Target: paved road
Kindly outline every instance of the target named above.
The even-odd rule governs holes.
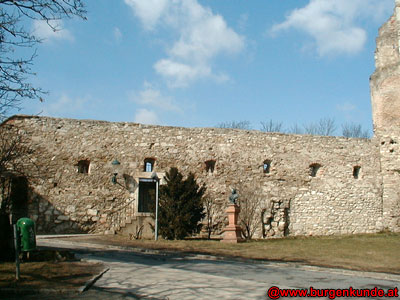
[[[208,257],[137,253],[99,246],[94,247],[90,245],[62,242],[55,240],[39,240],[39,245],[72,248],[81,250],[81,257],[87,260],[105,263],[111,269],[99,279],[87,294],[72,299],[99,299],[99,295],[107,299],[199,299],[267,299],[266,294],[267,289],[272,286],[277,286],[281,288],[308,288],[312,286],[316,288],[372,288],[377,287],[385,289],[400,287],[400,276],[387,276],[380,274],[355,272],[278,263],[262,263],[242,262],[227,260],[213,260]]]

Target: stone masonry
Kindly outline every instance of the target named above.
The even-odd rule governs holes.
[[[216,234],[220,233],[226,221],[225,211],[231,189],[246,186],[250,187],[262,197],[256,217],[262,220],[256,230],[255,237],[277,237],[289,235],[327,235],[377,232],[383,230],[400,231],[400,110],[400,1],[396,1],[395,13],[379,31],[376,55],[376,71],[371,77],[371,94],[375,136],[371,139],[293,135],[242,130],[211,128],[185,128],[85,120],[60,119],[34,116],[13,116],[2,124],[12,124],[28,137],[27,144],[34,150],[29,158],[37,167],[38,176],[29,185],[29,214],[37,223],[39,233],[64,232],[92,232],[105,233],[126,232],[129,224],[131,234],[138,235],[142,229],[144,236],[152,236],[150,214],[138,212],[138,199],[139,181],[144,178],[150,179],[152,172],[145,172],[145,159],[154,160],[154,170],[160,178],[172,167],[176,167],[185,175],[192,171],[200,183],[206,183],[208,196],[214,200],[218,208]],[[121,162],[121,170],[117,177],[117,184],[111,183],[112,171],[111,162],[115,159]]]
[[[100,121],[60,119],[41,117],[15,116],[7,121],[25,132],[30,138],[30,146],[35,150],[33,158],[46,179],[42,179],[31,188],[35,198],[31,204],[30,210],[40,232],[65,232],[73,228],[91,232],[116,232],[127,218],[144,217],[143,213],[137,213],[137,183],[139,178],[150,177],[151,173],[143,172],[145,158],[155,158],[154,172],[163,173],[174,165],[185,174],[192,171],[200,183],[205,183],[210,194],[224,211],[231,188],[248,183],[257,190],[261,190],[264,198],[260,209],[269,211],[273,219],[263,231],[273,230],[278,235],[286,226],[290,235],[316,235],[373,232],[383,229],[381,194],[382,190],[380,176],[379,147],[374,140],[333,137],[308,136],[213,128],[184,128],[153,126],[129,123],[112,123]],[[120,161],[123,170],[117,179],[121,184],[112,184],[111,162],[116,158]],[[78,173],[77,163],[82,160],[90,161],[88,174]],[[315,177],[310,176],[310,166],[316,163],[321,165]],[[214,172],[207,171],[205,161],[215,160]],[[270,161],[270,173],[263,173],[263,163],[266,159]],[[133,178],[134,188],[129,191],[124,178]],[[361,167],[358,179],[353,177],[353,169],[357,166]],[[287,220],[282,219],[286,210]],[[260,227],[258,237],[262,232]]]
[[[370,80],[372,106],[375,138],[379,146],[380,151],[379,155],[381,163],[382,192],[382,209],[386,227],[398,231],[400,227],[400,160],[398,156],[400,137],[400,0],[396,0],[394,13],[388,21],[380,28],[375,56],[376,64],[376,69]]]

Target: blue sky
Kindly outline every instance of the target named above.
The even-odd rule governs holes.
[[[283,123],[285,127],[315,122],[322,118],[334,118],[338,126],[346,121],[358,123],[371,130],[371,111],[369,88],[369,76],[374,72],[374,54],[377,31],[393,12],[394,0],[228,0],[88,0],[87,5],[87,22],[78,19],[64,20],[56,25],[63,30],[54,33],[38,20],[29,25],[44,41],[38,48],[34,68],[37,75],[32,81],[49,92],[44,103],[25,102],[21,113],[71,118],[137,122],[152,124],[193,127],[212,127],[222,122],[248,120],[254,129],[260,129],[260,121],[272,120]]]

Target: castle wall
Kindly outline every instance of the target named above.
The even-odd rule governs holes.
[[[400,126],[400,94],[400,65],[399,67],[400,59],[399,37],[400,23],[400,6],[396,6],[394,14],[389,19],[379,30],[379,34],[376,40],[375,63],[376,69],[370,80],[371,94],[371,100],[373,116],[374,128],[381,128],[395,125]]]
[[[30,215],[37,221],[39,232],[66,232],[70,231],[99,232],[111,232],[118,231],[127,218],[137,218],[137,179],[146,175],[143,171],[145,158],[156,158],[154,172],[166,172],[171,167],[176,167],[185,174],[193,172],[200,183],[205,183],[209,194],[217,203],[219,212],[217,218],[222,229],[225,216],[224,211],[231,188],[236,187],[241,198],[249,187],[259,192],[262,197],[258,218],[263,217],[263,224],[257,227],[256,236],[313,235],[341,234],[379,231],[383,228],[382,209],[382,193],[380,172],[379,145],[375,140],[266,133],[255,131],[209,128],[186,128],[151,126],[129,123],[114,123],[99,121],[60,119],[41,117],[17,117],[7,121],[27,133],[29,140],[28,144],[35,150],[31,157],[40,171],[40,178],[31,183]],[[124,170],[118,175],[118,184],[111,183],[112,172],[111,163],[116,157]],[[77,163],[80,159],[90,161],[89,174],[77,173]],[[313,163],[321,165],[315,177],[310,176],[310,167]],[[207,172],[205,163],[209,160],[216,160],[215,169]],[[263,173],[263,163],[266,159],[271,161],[269,173]],[[352,174],[355,166],[361,167],[357,180]],[[126,178],[133,178],[133,190],[126,186]]]
[[[379,30],[379,35],[377,39],[377,47],[375,55],[376,69],[370,79],[371,95],[375,138],[380,148],[381,171],[383,192],[382,197],[382,202],[384,223],[384,227],[392,231],[400,231],[400,160],[398,156],[400,137],[400,1],[396,0],[395,10],[393,14],[389,19]]]
[[[380,150],[382,185],[383,190],[382,197],[382,202],[384,227],[395,232],[400,232],[400,160],[399,156],[400,150],[400,127],[394,126],[378,129],[376,131],[376,139],[379,140]]]
[[[237,188],[240,198],[256,201],[258,209],[255,218],[258,222],[255,237],[278,237],[286,235],[321,235],[375,232],[385,229],[400,231],[400,105],[400,0],[396,0],[394,15],[380,28],[375,56],[376,70],[370,79],[371,97],[375,137],[371,140],[299,135],[290,135],[241,130],[209,128],[184,128],[140,125],[132,123],[114,123],[98,121],[16,116],[9,119],[6,123],[14,125],[29,138],[25,143],[34,151],[25,158],[36,167],[29,170],[37,175],[30,174],[29,209],[31,217],[37,222],[39,232],[99,232],[110,233],[123,231],[126,224],[146,225],[145,233],[152,234],[148,224],[151,219],[148,213],[138,213],[138,185],[140,178],[150,178],[151,173],[144,171],[144,159],[149,158],[155,159],[154,170],[161,176],[172,167],[176,167],[185,174],[194,173],[198,181],[207,185],[207,196],[211,198],[217,208],[216,223],[216,234],[222,230],[226,221],[225,210],[231,188]],[[111,183],[112,171],[111,162],[118,158],[123,168],[117,177],[118,184]],[[78,161],[89,161],[90,165],[88,174],[78,173]],[[215,170],[208,170],[206,161],[215,161]],[[267,160],[269,165],[268,172],[263,171]]]

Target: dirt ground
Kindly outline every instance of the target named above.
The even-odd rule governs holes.
[[[197,253],[220,256],[245,258],[259,260],[290,262],[326,267],[340,268],[361,271],[382,272],[396,274],[400,274],[400,233],[379,233],[377,234],[366,234],[342,236],[298,237],[277,239],[255,240],[237,244],[222,243],[218,240],[204,240],[192,239],[177,241],[170,241],[161,239],[157,241],[151,240],[130,240],[129,237],[119,235],[87,236],[67,238],[71,241],[76,240],[84,240],[90,243],[107,245],[122,246],[143,249],[153,249],[165,251],[193,253]]]
[[[77,290],[83,286],[92,278],[104,270],[104,266],[100,264],[94,264],[77,260],[73,253],[65,251],[53,251],[48,250],[44,251],[38,251],[31,254],[29,258],[21,256],[22,260],[20,266],[20,280],[16,281],[16,267],[15,262],[0,262],[0,289],[2,292],[12,290],[20,291],[29,290],[48,290],[73,291]]]

